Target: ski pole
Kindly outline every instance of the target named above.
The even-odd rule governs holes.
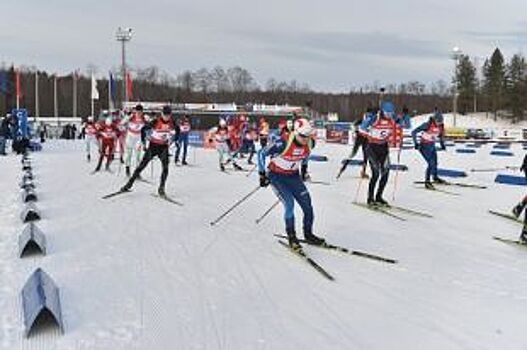
[[[275,207],[280,203],[280,202],[279,198],[266,212],[257,219],[255,220],[256,224],[258,224],[266,218],[270,212],[272,212]]]
[[[249,177],[254,171],[257,167],[256,163],[248,172],[246,175],[246,177]]]
[[[339,179],[346,169],[349,163],[348,159],[344,159],[343,162],[343,164],[340,169],[336,177],[337,181]]]
[[[261,188],[260,186],[256,187],[256,188],[239,200],[232,206],[226,211],[222,214],[216,219],[214,221],[210,222],[210,225],[213,226],[220,222],[220,221],[230,213],[244,202]]]
[[[397,165],[396,172],[394,180],[394,187],[392,197],[392,201],[395,201],[395,197],[397,188],[399,171],[400,166],[400,162],[402,147],[400,147],[398,152],[397,159]]]

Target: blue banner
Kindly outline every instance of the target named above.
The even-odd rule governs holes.
[[[190,131],[189,136],[189,144],[192,146],[199,147],[203,147],[204,145],[205,132],[199,131]]]
[[[16,136],[19,137],[25,138],[29,138],[29,132],[28,117],[28,113],[26,109],[13,109],[11,114],[17,118],[18,127]]]

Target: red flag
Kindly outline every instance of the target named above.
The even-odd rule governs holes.
[[[128,100],[132,100],[133,98],[133,82],[131,76],[129,72],[127,72],[126,75],[126,88],[128,99]]]
[[[21,87],[20,72],[17,68],[15,71],[15,78],[16,96],[18,98],[20,98],[22,95]]]

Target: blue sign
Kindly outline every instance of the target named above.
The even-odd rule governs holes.
[[[189,144],[196,147],[203,147],[204,145],[204,141],[205,133],[201,131],[190,131],[189,136]]]
[[[28,113],[26,109],[13,109],[11,115],[16,116],[18,124],[17,137],[28,138],[29,138],[29,132],[28,117]]]

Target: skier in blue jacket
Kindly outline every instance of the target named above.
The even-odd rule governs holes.
[[[436,142],[439,142],[442,150],[445,150],[444,137],[444,127],[442,120],[438,120],[438,114],[436,113],[430,117],[429,120],[425,122],[412,131],[412,137],[415,149],[420,151],[420,152],[427,163],[427,167],[425,175],[425,188],[432,190],[435,188],[430,180],[431,176],[434,182],[440,184],[447,183],[442,179],[438,177],[438,162],[437,157]],[[420,142],[417,141],[417,135],[420,134]]]
[[[313,234],[313,226],[314,216],[310,194],[304,183],[309,177],[307,170],[308,159],[314,144],[312,137],[313,129],[307,119],[297,119],[294,123],[294,129],[287,137],[277,139],[258,152],[258,164],[260,179],[260,186],[266,187],[270,184],[284,206],[285,212],[284,216],[286,232],[290,247],[294,250],[300,251],[301,247],[297,238],[295,229],[294,206],[295,201],[299,204],[303,212],[303,233],[307,244],[320,245],[325,244],[325,240]],[[272,158],[266,168],[266,157]]]

